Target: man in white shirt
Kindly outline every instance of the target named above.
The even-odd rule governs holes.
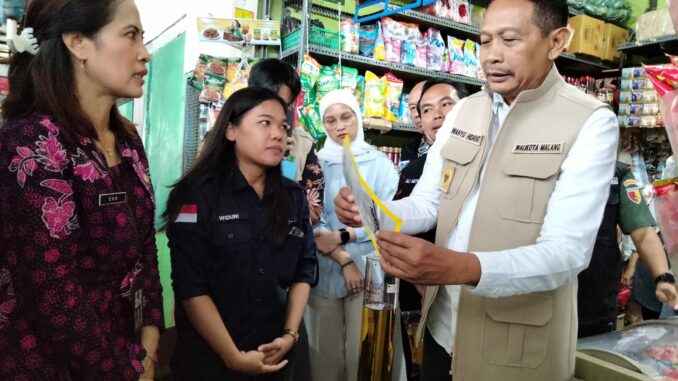
[[[446,119],[430,151],[424,172],[411,197],[388,203],[389,208],[403,219],[402,233],[381,231],[377,236],[384,270],[396,276],[421,285],[445,285],[426,289],[430,305],[425,321],[429,337],[448,354],[454,352],[454,380],[567,380],[574,375],[574,349],[576,338],[576,275],[588,266],[613,175],[619,132],[614,113],[565,84],[553,64],[568,40],[566,0],[493,0],[489,6],[481,33],[481,63],[487,76],[487,90],[461,101]],[[335,200],[337,214],[345,224],[361,224],[350,190],[343,189]],[[438,221],[437,245],[408,236],[431,228]],[[427,381],[449,378],[449,368],[435,370]]]

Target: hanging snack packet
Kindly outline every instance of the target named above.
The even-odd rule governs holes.
[[[384,102],[385,110],[385,119],[394,122],[398,120],[397,114],[399,114],[400,102],[403,86],[403,81],[391,73],[386,73],[382,79],[385,83],[385,104]]]
[[[221,100],[221,95],[224,91],[225,81],[226,80],[222,77],[214,74],[210,72],[205,73],[203,89],[199,96],[199,101],[205,103],[212,103],[217,102]]]
[[[467,39],[464,48],[464,75],[469,77],[476,78],[478,70],[478,60],[476,54],[476,43],[469,39]]]
[[[353,21],[353,19],[346,19],[341,22],[340,31],[340,47],[341,51],[351,54],[358,54],[359,50],[359,40],[358,27]]]
[[[378,24],[370,24],[361,26],[359,30],[359,54],[362,56],[371,58],[374,54],[375,44],[377,40],[379,33]]]
[[[315,87],[316,81],[318,80],[322,66],[312,57],[310,55],[306,54],[300,70],[300,78],[302,83],[302,87],[307,86],[305,87],[311,88]]]
[[[304,125],[307,131],[311,136],[315,142],[325,136],[325,131],[322,124],[322,119],[319,113],[318,104],[317,102],[316,104],[304,106],[301,111],[301,116],[304,120]]]
[[[190,80],[190,84],[193,88],[197,90],[202,91],[204,82],[205,73],[207,65],[207,59],[204,54],[200,54],[200,55],[196,64],[193,75]]]
[[[224,99],[228,99],[233,93],[239,90],[247,87],[247,80],[245,77],[244,73],[240,72],[236,74],[236,75],[233,81],[226,84],[223,89],[223,95]]]
[[[450,64],[451,73],[463,75],[465,70],[464,69],[464,41],[448,35],[449,58],[451,65]]]
[[[357,87],[359,74],[357,69],[348,67],[342,67],[341,84],[341,89],[347,89],[353,93],[354,93]]]
[[[384,82],[380,78],[370,71],[367,71],[365,77],[365,110],[364,117],[376,117],[383,118],[385,114],[384,106],[385,102],[384,95],[385,89]]]
[[[442,38],[440,31],[434,28],[429,28],[427,32],[428,45],[427,62],[427,68],[432,70],[439,71],[442,69],[442,62],[445,46],[444,40]]]
[[[316,84],[316,102],[320,102],[325,95],[331,91],[335,90],[340,88],[340,72],[337,65],[327,66],[322,67],[318,80]]]

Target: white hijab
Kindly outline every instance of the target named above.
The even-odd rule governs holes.
[[[354,112],[357,119],[357,132],[356,136],[351,142],[351,150],[357,161],[361,161],[361,156],[377,150],[364,141],[363,123],[359,105],[353,94],[349,90],[342,89],[340,90],[334,90],[325,95],[321,101],[319,107],[320,115],[323,121],[326,110],[336,104],[342,104],[347,106]],[[323,147],[318,153],[318,159],[332,163],[339,164],[343,162],[343,149],[342,145],[335,142],[328,136]]]

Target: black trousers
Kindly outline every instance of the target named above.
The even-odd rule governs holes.
[[[452,381],[452,376],[450,375],[451,363],[452,359],[450,354],[447,353],[446,350],[437,343],[427,329],[425,331],[424,342],[423,361],[419,379],[422,381]]]
[[[582,338],[611,332],[615,330],[615,322],[605,322],[601,323],[585,325],[579,325],[578,332],[578,338]]]

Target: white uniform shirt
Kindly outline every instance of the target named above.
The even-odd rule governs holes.
[[[549,201],[542,228],[536,244],[499,252],[475,252],[481,264],[482,275],[477,286],[467,288],[475,294],[490,297],[502,297],[555,289],[575,279],[578,273],[588,266],[597,232],[601,222],[614,171],[619,134],[618,122],[613,112],[606,108],[597,110],[589,117],[563,163],[554,191]],[[423,174],[410,197],[387,203],[392,211],[403,218],[402,233],[415,234],[430,230],[436,225],[441,194],[439,186],[444,164],[440,151],[448,140],[455,120],[464,103],[463,99],[447,116],[428,155]],[[427,326],[436,342],[451,354],[455,335],[460,286],[446,286],[441,288],[430,311]],[[483,176],[481,171],[481,177],[465,201],[458,221],[447,240],[446,248],[459,252],[467,252],[471,229]],[[500,95],[493,96],[493,123],[489,132],[487,153],[483,159],[483,166],[510,110]]]

